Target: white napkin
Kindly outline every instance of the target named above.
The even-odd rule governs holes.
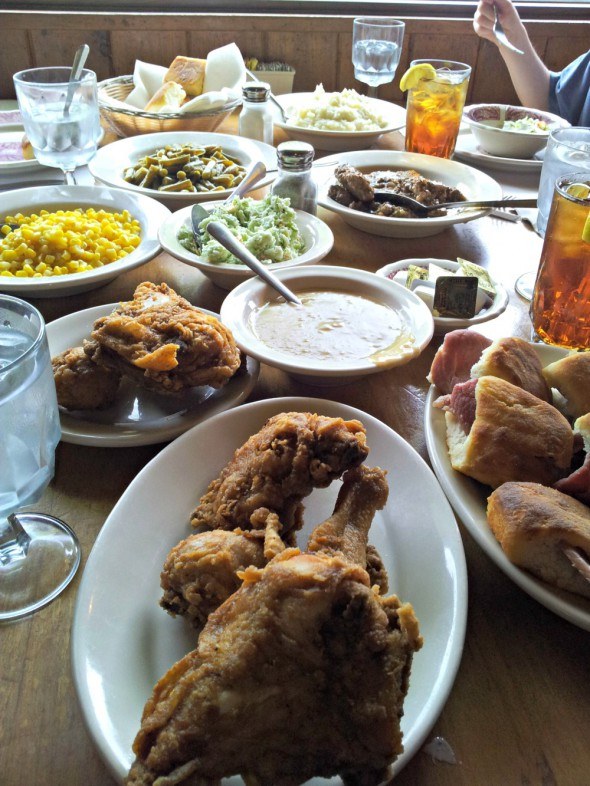
[[[241,53],[235,42],[211,51],[207,57],[203,92],[218,91],[225,87],[231,91],[240,94],[240,90],[246,79],[246,73],[244,61]]]
[[[228,88],[222,88],[221,90],[208,92],[196,97],[182,105],[177,111],[181,114],[188,112],[202,112],[222,107],[227,103],[234,98],[236,94]]]
[[[138,109],[143,109],[152,97],[162,85],[164,77],[168,69],[158,65],[150,64],[137,60],[135,64],[133,77],[134,87],[130,94],[127,97],[125,103],[129,104]]]

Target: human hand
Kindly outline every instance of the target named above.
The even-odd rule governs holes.
[[[498,42],[493,33],[493,27],[495,18],[494,11],[495,6],[501,23],[508,38],[514,45],[521,47],[529,39],[517,11],[510,0],[479,0],[473,22],[474,29],[478,36],[491,41],[498,46]]]

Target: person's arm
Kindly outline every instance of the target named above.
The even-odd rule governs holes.
[[[511,0],[480,0],[474,18],[473,26],[475,31],[479,36],[496,44],[505,62],[519,99],[524,106],[540,109],[548,109],[550,73],[534,49],[527,32]],[[499,44],[493,33],[494,15],[494,5],[495,5],[506,36],[513,45],[523,51],[523,55],[516,54]]]

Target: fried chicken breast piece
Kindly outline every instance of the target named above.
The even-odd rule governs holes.
[[[68,349],[52,358],[52,364],[58,404],[69,410],[93,410],[106,408],[112,404],[116,397],[122,375],[116,370],[100,366],[90,360],[81,346]]]
[[[275,415],[234,454],[233,458],[210,485],[191,517],[192,526],[199,528],[220,529],[251,528],[251,516],[261,507],[277,513],[285,532],[302,526],[302,511],[301,500],[309,494],[313,488],[326,487],[347,470],[362,463],[368,454],[364,426],[357,420],[346,421],[312,413],[291,412]]]
[[[157,392],[175,394],[192,387],[208,385],[217,389],[227,383],[240,366],[240,353],[230,331],[217,318],[203,313],[163,283],[158,285],[145,281],[136,288],[133,300],[121,303],[110,315],[98,319],[94,324],[90,340],[84,344],[87,355],[95,363],[119,371],[144,387]]]
[[[413,656],[422,643],[413,609],[394,596],[384,598],[372,589],[365,569],[351,560],[362,559],[373,512],[383,501],[384,472],[379,485],[375,472],[372,494],[368,494],[364,467],[347,475],[334,513],[309,540],[317,551],[303,554],[293,549],[285,550],[262,569],[251,567],[243,572],[244,585],[210,616],[195,650],[183,658],[159,681],[144,709],[141,727],[133,746],[136,757],[126,781],[127,786],[169,786],[183,782],[215,784],[223,777],[240,774],[248,784],[260,786],[295,786],[314,776],[329,777],[339,774],[347,786],[375,786],[386,776],[389,766],[403,749],[400,726]]]

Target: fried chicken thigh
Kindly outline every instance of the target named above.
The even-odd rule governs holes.
[[[52,364],[58,404],[63,407],[70,410],[93,410],[106,408],[112,404],[116,397],[122,375],[116,370],[99,366],[88,358],[82,346],[68,349],[52,358]]]
[[[120,303],[112,313],[95,321],[90,341],[85,342],[85,352],[93,362],[121,372],[143,386],[155,392],[177,394],[191,387],[207,385],[218,389],[227,383],[240,366],[240,353],[229,330],[216,318],[202,312],[176,293],[165,284],[156,285],[145,281],[136,288],[133,300]]]
[[[294,549],[286,549],[261,570],[250,566],[243,573],[243,586],[210,616],[195,650],[172,667],[156,686],[144,710],[141,727],[133,746],[136,758],[127,778],[127,786],[171,786],[185,781],[202,786],[216,786],[223,777],[240,774],[249,786],[295,786],[314,776],[340,775],[347,786],[375,786],[387,773],[388,767],[402,750],[400,720],[408,686],[412,656],[422,643],[413,609],[393,596],[384,598],[371,588],[363,563],[368,528],[375,510],[384,503],[387,491],[383,472],[362,467],[347,474],[334,515],[313,534],[309,545],[316,551],[303,554]]]
[[[326,487],[346,470],[361,464],[368,454],[365,432],[361,423],[309,413],[291,412],[274,416],[234,454],[233,458],[211,484],[192,515],[191,525],[198,528],[221,529],[251,529],[251,516],[261,507],[277,514],[285,532],[300,528],[302,521],[301,501],[313,488]]]

